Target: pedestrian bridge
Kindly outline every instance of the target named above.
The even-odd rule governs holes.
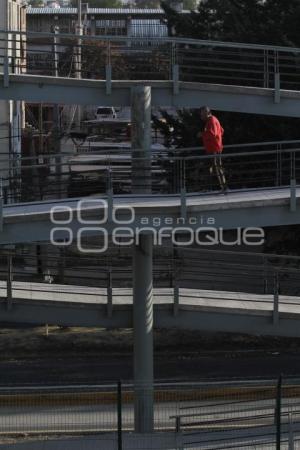
[[[251,294],[240,292],[218,291],[182,288],[155,288],[153,292],[154,308],[154,327],[159,328],[169,328],[186,329],[216,332],[232,332],[265,335],[300,337],[300,297],[284,295]],[[25,323],[34,325],[51,324],[66,326],[114,328],[133,328],[133,311],[132,289],[118,288],[107,289],[82,286],[63,285],[27,282],[12,282],[12,295],[8,304],[6,282],[0,282],[0,322]]]
[[[103,236],[103,229],[110,233],[115,229],[121,226],[131,230],[133,235],[137,234],[142,228],[152,228],[157,234],[167,228],[169,233],[181,227],[193,230],[231,229],[255,227],[262,227],[299,224],[300,220],[300,209],[298,205],[300,197],[300,187],[293,190],[289,188],[266,189],[240,192],[233,192],[225,195],[215,194],[166,195],[116,196],[111,197],[70,199],[29,203],[4,206],[2,228],[0,239],[1,244],[11,244],[41,242],[49,242],[51,238],[55,241],[66,240],[80,236]],[[120,224],[113,223],[108,214],[114,210]],[[99,217],[102,218],[99,225]],[[84,225],[81,218],[85,220]]]
[[[74,104],[74,98],[77,104],[93,104],[111,106],[129,106],[131,102],[131,88],[140,84],[152,86],[152,106],[173,106],[179,107],[196,108],[207,103],[213,108],[219,110],[272,115],[299,117],[300,85],[300,49],[287,47],[208,41],[178,38],[139,38],[87,36],[80,36],[65,34],[26,32],[9,32],[0,30],[2,38],[0,46],[0,98],[4,100],[23,100],[29,102],[45,102],[65,104]]]
[[[96,180],[96,188],[91,197],[67,195],[66,176],[57,169],[53,175],[55,180],[46,196],[44,190],[49,176],[42,171],[48,164],[34,164],[27,185],[40,200],[1,206],[1,223],[0,244],[9,244],[80,240],[81,235],[90,236],[113,232],[117,221],[131,230],[134,237],[143,218],[160,221],[149,225],[157,231],[168,226],[172,232],[183,221],[194,230],[206,226],[216,229],[229,229],[300,224],[299,148],[280,149],[242,155],[246,158],[240,166],[229,162],[238,155],[224,155],[232,174],[230,181],[231,192],[222,195],[207,187],[199,189],[197,170],[203,168],[197,157],[187,154],[156,160],[156,175],[164,177],[154,184],[157,191],[152,191],[152,158],[150,154],[151,106],[198,107],[205,103],[218,110],[300,117],[300,49],[177,39],[151,39],[114,38],[0,31],[2,38],[0,46],[0,99],[67,104],[97,104],[111,106],[132,105],[132,146],[139,154],[132,154],[132,176],[128,192],[124,195],[124,183],[118,174],[118,184],[123,196],[113,192],[115,167],[109,167],[101,181],[107,181],[106,196]],[[0,318],[2,322],[52,323],[66,325],[114,327],[134,327],[135,399],[135,430],[141,433],[152,432],[154,420],[151,386],[153,379],[153,356],[152,327],[170,327],[299,337],[299,295],[283,295],[275,285],[273,295],[217,290],[206,290],[190,287],[154,288],[154,306],[152,300],[152,240],[144,233],[140,242],[133,246],[133,289],[122,290],[109,286],[106,291],[77,286],[49,285],[13,281],[10,263],[7,272],[7,282],[0,286]],[[22,178],[20,200],[25,199],[24,183]]]

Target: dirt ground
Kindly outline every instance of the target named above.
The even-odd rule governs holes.
[[[132,330],[115,330],[48,327],[48,336],[45,327],[29,328],[8,328],[4,326],[0,330],[0,386],[9,385],[85,383],[98,383],[113,382],[119,379],[133,380],[133,337]],[[154,334],[154,368],[156,380],[187,381],[209,379],[276,377],[282,373],[286,375],[300,375],[300,339],[266,338],[241,335],[213,334],[173,330],[157,330]]]
[[[53,354],[57,355],[102,354],[118,354],[131,353],[133,348],[133,334],[131,329],[119,330],[111,330],[91,328],[63,328],[55,326],[49,327],[22,328],[0,328],[0,361],[8,358],[29,357],[45,357]],[[230,352],[289,351],[300,350],[300,339],[252,336],[244,335],[233,335],[221,333],[215,334],[205,334],[193,331],[165,330],[155,330],[154,335],[155,353],[180,354],[186,354],[197,353],[206,354]]]

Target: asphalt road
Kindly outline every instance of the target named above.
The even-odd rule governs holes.
[[[183,425],[182,432],[176,436],[182,443],[184,448],[218,449],[223,448],[241,448],[245,445],[254,444],[256,448],[267,448],[267,443],[275,441],[276,431],[274,424],[274,401],[270,400],[262,401],[249,401],[233,406],[231,402],[211,405],[205,401],[199,402],[183,401],[179,403],[175,401],[171,402],[155,403],[154,418],[156,430],[175,432],[175,426],[174,415],[183,414],[182,408],[185,407],[196,416],[189,420],[196,423],[190,430]],[[111,404],[87,405],[42,406],[17,408],[4,406],[0,406],[1,433],[28,433],[32,432],[41,434],[58,433],[93,433],[99,431],[108,433],[106,437],[117,428],[117,414],[115,405]],[[288,431],[290,430],[286,413],[292,410],[298,411],[299,399],[294,398],[284,405],[282,409],[282,437],[286,436]],[[125,432],[133,429],[133,404],[123,405],[123,426]],[[294,437],[299,436],[300,430],[299,416],[294,413],[293,428]],[[211,425],[214,421],[219,421],[219,423]],[[260,447],[262,441],[266,447]],[[116,439],[115,435],[111,435],[112,439]],[[201,447],[193,446],[201,443]]]

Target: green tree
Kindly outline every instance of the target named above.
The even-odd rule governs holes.
[[[183,3],[183,8],[186,10],[195,10],[199,2],[199,0],[184,0]]]
[[[30,6],[34,8],[39,7],[44,7],[44,5],[43,0],[29,0],[28,3]]]
[[[243,42],[291,46],[300,47],[299,25],[300,21],[300,0],[243,0],[206,0],[199,3],[197,11],[183,16],[173,11],[166,0],[162,4],[166,12],[169,28],[175,31],[176,36],[200,39],[207,39],[234,42]],[[291,139],[299,139],[299,119],[224,112],[215,111],[225,129],[225,144]],[[167,143],[171,143],[178,147],[198,146],[200,143],[195,128],[201,129],[201,123],[198,111],[181,111],[176,119],[164,113],[165,123],[160,127]],[[300,236],[300,226],[268,230],[266,250],[279,253],[299,254],[299,239],[294,236]]]
[[[210,0],[202,1],[198,4],[197,11],[192,13],[188,16],[179,15],[170,8],[168,0],[163,0],[162,5],[166,12],[169,24],[175,27],[177,35],[202,39],[208,39],[225,40],[240,42],[249,42],[284,45],[300,45],[299,29],[300,11],[300,0],[267,0],[263,2],[260,0]]]
[[[160,0],[135,0],[135,6],[138,8],[160,8]]]
[[[165,9],[170,29],[175,30],[176,36],[203,39],[236,42],[247,42],[251,43],[285,45],[300,47],[300,36],[298,31],[300,20],[300,0],[267,0],[263,2],[259,0],[208,0],[200,2],[196,12],[192,11],[190,15],[181,15],[175,12],[170,8],[168,0],[163,0],[162,5]],[[226,143],[251,142],[259,140],[286,139],[299,137],[297,120],[286,118],[278,118],[270,116],[239,114],[221,112],[218,113],[225,125],[225,129],[231,129],[230,133],[226,133],[225,137]],[[186,138],[180,135],[182,128],[187,122],[185,117],[181,117],[178,128],[179,136],[173,138],[179,146],[186,146]],[[188,136],[188,146],[192,138]],[[198,120],[200,126],[199,115]]]

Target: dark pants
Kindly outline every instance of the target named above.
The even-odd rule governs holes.
[[[212,160],[210,160],[210,168],[209,170],[211,175],[215,173],[216,176],[221,189],[223,191],[227,189],[227,185],[225,173],[222,162],[222,155],[218,153],[217,155],[216,153]]]

